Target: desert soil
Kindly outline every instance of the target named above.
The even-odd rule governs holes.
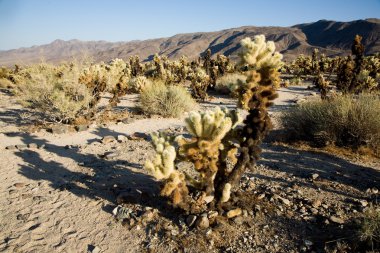
[[[130,120],[100,125],[92,125],[85,131],[56,134],[43,130],[33,133],[24,130],[33,122],[33,114],[16,103],[16,98],[5,92],[0,92],[0,252],[226,252],[279,252],[322,251],[332,241],[347,237],[347,228],[378,196],[375,188],[380,186],[380,164],[378,160],[363,161],[358,157],[349,159],[326,153],[309,151],[268,141],[264,142],[262,159],[254,169],[246,173],[241,182],[242,197],[250,200],[242,215],[233,219],[220,218],[216,224],[204,230],[186,225],[187,217],[170,208],[158,197],[159,185],[143,168],[144,162],[153,156],[153,150],[149,142],[148,134],[154,131],[165,130],[175,133],[184,133],[183,119],[167,119],[156,117],[132,116]],[[303,87],[280,88],[277,104],[270,110],[278,128],[278,115],[289,106],[298,101],[317,97],[315,93]],[[112,212],[119,203],[140,219],[119,221]],[[226,97],[216,97],[200,106],[202,110],[218,105],[232,107],[236,102]],[[137,95],[124,96],[117,109],[134,111]],[[106,136],[114,136],[116,140],[100,141]]]

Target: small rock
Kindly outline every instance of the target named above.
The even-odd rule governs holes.
[[[149,135],[146,134],[141,132],[135,132],[135,133],[128,136],[128,139],[131,140],[147,140],[149,139]]]
[[[315,208],[319,208],[317,207],[321,206],[322,203],[321,200],[317,199],[318,200],[315,200],[312,202],[312,206]]]
[[[232,218],[238,216],[242,214],[242,210],[240,208],[236,208],[236,209],[231,210],[227,212],[227,216],[228,218]]]
[[[314,208],[311,208],[310,211],[311,211],[313,215],[317,215],[318,213],[318,209]]]
[[[103,154],[103,157],[106,159],[112,159],[118,156],[120,154],[117,152],[107,152]]]
[[[134,118],[125,118],[127,119],[123,119],[121,122],[125,124],[130,124],[136,121]]]
[[[202,199],[207,203],[207,204],[212,202],[214,200],[214,196],[210,195],[211,196],[207,196]]]
[[[265,193],[261,193],[263,194],[258,195],[257,199],[260,200],[264,198],[265,197]]]
[[[335,216],[330,216],[329,220],[330,218],[330,222],[331,221],[335,223],[342,224],[344,224],[344,220]]]
[[[190,226],[194,225],[195,221],[197,220],[197,216],[190,214],[191,215],[187,216],[186,221],[187,226],[192,227]]]
[[[208,212],[208,218],[211,219],[216,218],[218,216],[218,212],[216,211],[212,211]]]
[[[190,215],[186,218],[186,222],[187,226],[191,227],[195,222],[197,218],[198,217],[194,215]]]
[[[55,125],[53,126],[49,129],[51,133],[56,134],[63,134],[68,132],[69,131],[69,127],[66,125]]]
[[[198,218],[196,224],[197,228],[202,229],[206,229],[208,228],[210,224],[209,223],[209,218],[208,220],[207,216],[202,216]]]
[[[291,203],[288,199],[280,197],[279,198],[285,205],[290,206]]]
[[[377,194],[379,192],[377,188],[373,187],[375,188],[372,188],[372,192],[373,194]]]
[[[13,185],[17,188],[21,188],[25,186],[25,183],[16,183]]]
[[[78,132],[86,131],[88,129],[88,125],[77,125],[76,127],[75,125],[75,130]]]
[[[96,248],[95,246],[91,252],[92,253],[100,253],[101,251],[101,250],[97,245]]]
[[[243,224],[243,217],[241,216],[237,216],[239,217],[235,217],[233,221],[234,221],[235,224],[240,226],[241,225]]]
[[[360,206],[366,207],[368,204],[369,203],[365,200],[361,200],[358,202],[362,205]]]
[[[45,144],[43,144],[39,146],[38,149],[44,149],[45,148]]]
[[[319,177],[319,174],[315,173],[311,175],[311,177],[314,181],[315,180]]]
[[[125,142],[127,139],[127,137],[123,135],[118,135],[117,137],[117,141],[120,142]]]
[[[28,147],[32,149],[34,149],[38,148],[38,145],[35,143],[32,143],[28,144]]]
[[[114,208],[112,212],[118,221],[119,220],[123,221],[122,220],[131,218],[132,210],[126,207],[120,206],[120,205],[115,208]]]
[[[103,144],[107,144],[112,142],[115,141],[115,137],[114,136],[110,136],[111,135],[107,136],[104,136],[101,141]]]
[[[21,145],[16,145],[16,148],[19,150],[23,150],[27,148],[28,146],[24,144],[19,144]]]

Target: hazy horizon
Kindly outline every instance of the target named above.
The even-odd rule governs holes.
[[[369,0],[364,3],[352,0],[348,1],[306,1],[296,0],[288,3],[276,0],[264,1],[251,1],[245,4],[242,0],[231,2],[225,0],[202,2],[198,0],[190,2],[181,2],[170,0],[161,3],[156,1],[135,2],[115,0],[107,1],[71,0],[67,1],[41,0],[0,0],[0,33],[4,36],[0,42],[0,50],[6,50],[48,44],[57,39],[68,41],[74,39],[82,41],[96,41],[119,42],[152,39],[172,36],[176,34],[199,32],[209,32],[244,26],[277,26],[286,27],[302,23],[314,22],[322,19],[346,22],[361,19],[380,18],[380,0]]]

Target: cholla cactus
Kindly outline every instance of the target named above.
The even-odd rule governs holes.
[[[339,69],[338,69],[336,86],[340,90],[344,92],[357,93],[364,91],[370,91],[376,89],[379,85],[379,78],[378,74],[380,69],[379,59],[375,57],[364,57],[364,47],[361,43],[362,37],[356,34],[352,47],[352,55],[356,57],[353,60],[350,56],[344,60]]]
[[[242,44],[243,50],[241,56],[241,65],[248,66],[247,79],[247,83],[241,87],[239,93],[241,97],[239,100],[245,103],[241,103],[245,109],[249,109],[249,113],[244,122],[245,124],[240,134],[245,137],[240,143],[240,155],[238,161],[232,171],[228,175],[218,189],[218,196],[222,199],[224,187],[228,182],[233,187],[238,183],[247,166],[252,166],[257,160],[261,152],[259,146],[267,133],[271,129],[271,124],[267,109],[274,103],[272,101],[277,97],[276,88],[280,82],[279,73],[278,71],[281,66],[281,61],[282,55],[274,51],[274,42],[265,42],[265,38],[263,35],[255,36],[254,41],[247,39],[242,40]],[[226,172],[222,172],[224,175]]]
[[[234,128],[240,121],[240,118],[236,110],[231,111],[217,107],[214,111],[207,111],[203,113],[193,112],[185,119],[187,130],[194,136],[190,140],[182,138],[178,138],[178,142],[180,146],[179,154],[194,164],[196,170],[200,172],[201,180],[201,187],[206,187],[206,197],[210,196],[214,197],[214,182],[215,176],[218,170],[219,150],[223,148],[222,140],[230,130]]]
[[[113,94],[113,96],[110,101],[110,105],[115,105],[119,102],[118,98],[126,93],[127,89],[127,82],[130,77],[130,72],[126,64],[123,60],[119,59],[114,59],[108,64],[103,63],[97,64],[92,65],[84,69],[82,74],[80,78],[79,77],[79,82],[86,85],[90,90],[91,88],[94,98],[91,104],[94,106],[97,104],[100,99],[100,92],[109,92]]]
[[[196,68],[194,72],[189,75],[191,82],[192,93],[193,97],[197,99],[206,100],[208,96],[207,95],[207,89],[210,84],[210,76],[206,74],[206,73],[202,68],[198,67],[199,68]]]
[[[330,81],[325,80],[325,79],[322,73],[319,73],[316,78],[315,81],[315,85],[319,90],[321,94],[321,98],[324,99],[328,98],[327,97],[329,82]]]
[[[234,65],[233,65],[228,57],[224,55],[219,55],[221,54],[217,55],[216,66],[218,66],[219,75],[223,76],[224,75],[227,73],[230,73],[234,71]]]
[[[159,180],[164,179],[168,179],[175,169],[174,161],[176,157],[175,147],[171,145],[172,140],[167,136],[161,133],[157,134],[151,134],[152,142],[156,152],[155,158],[152,163],[152,161],[147,161],[145,164],[145,168],[152,173],[155,178]]]
[[[343,59],[341,64],[337,72],[337,81],[336,85],[338,90],[340,90],[344,92],[348,92],[349,90],[349,86],[353,78],[354,72],[355,63],[354,62],[350,56],[349,56],[344,59]]]
[[[134,77],[135,77],[142,74],[143,70],[143,67],[141,66],[139,56],[135,55],[137,56],[132,56],[129,58],[129,62],[131,70],[131,76]]]
[[[161,178],[166,182],[160,194],[164,196],[170,196],[174,204],[192,212],[201,209],[211,202],[223,208],[223,203],[229,201],[230,197],[246,168],[256,162],[260,153],[259,145],[270,128],[270,121],[267,110],[276,96],[275,88],[279,85],[279,75],[278,70],[281,65],[281,55],[274,51],[274,43],[265,41],[265,36],[256,36],[254,41],[245,38],[242,42],[243,50],[241,62],[247,70],[246,77],[239,82],[238,94],[241,107],[249,111],[242,127],[237,127],[240,121],[237,111],[217,108],[206,112],[193,112],[185,119],[187,130],[193,136],[189,139],[180,136],[176,138],[179,148],[176,158],[192,162],[199,176],[194,178],[189,175],[185,175],[175,169],[175,158],[171,158],[169,166],[163,164],[163,153],[170,145],[165,138],[159,139],[155,137],[153,144],[157,152],[155,162],[149,162],[146,166],[156,178]],[[187,194],[188,189],[200,191],[200,194]],[[192,188],[185,188],[184,184],[191,185]]]
[[[275,45],[273,41],[266,42],[264,34],[255,36],[253,41],[248,37],[241,41],[242,48],[242,52],[238,55],[241,57],[240,62],[241,65],[248,65],[257,69],[261,69],[265,68],[276,69],[282,66],[282,55],[275,51]]]
[[[358,74],[357,79],[357,89],[362,90],[366,90],[370,91],[374,90],[379,87],[377,86],[379,85],[378,81],[374,78],[370,76],[370,71],[366,70],[363,70]]]
[[[164,180],[165,184],[161,191],[161,196],[171,197],[174,205],[177,205],[181,203],[188,193],[188,190],[185,181],[185,175],[177,170],[176,171],[174,162],[176,157],[176,153],[175,148],[172,144],[173,139],[162,133],[157,134],[153,134],[151,135],[154,148],[156,152],[155,159],[152,161],[147,161],[145,164],[145,168],[158,180]]]

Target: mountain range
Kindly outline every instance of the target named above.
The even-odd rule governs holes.
[[[310,55],[315,48],[329,56],[345,55],[349,54],[354,37],[357,33],[362,36],[366,54],[372,54],[380,52],[380,19],[371,18],[363,20],[357,20],[349,22],[343,22],[320,20],[316,22],[300,24],[289,27],[266,27],[246,26],[213,32],[202,32],[178,34],[171,37],[137,41],[121,42],[65,40],[56,40],[49,44],[16,49],[4,51],[0,51],[0,66],[10,66],[14,64],[22,65],[36,63],[43,61],[53,63],[86,57],[97,61],[108,61],[115,58],[120,58],[126,60],[133,55],[139,55],[141,60],[148,61],[152,59],[154,54],[166,55],[171,59],[176,59],[184,55],[191,59],[196,59],[210,48],[212,55],[223,54],[235,60],[240,47],[239,41],[246,37],[252,37],[258,34],[264,34],[267,39],[275,42],[277,50],[284,54],[285,60],[292,60],[300,54]]]

